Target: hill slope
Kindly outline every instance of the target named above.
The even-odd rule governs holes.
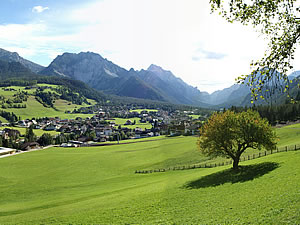
[[[247,166],[242,174],[232,174],[227,170],[229,166],[139,175],[133,172],[138,169],[152,167],[163,161],[176,163],[181,160],[188,162],[195,159],[204,160],[197,150],[195,137],[179,137],[141,143],[103,147],[70,149],[56,148],[28,153],[6,158],[0,160],[1,197],[0,224],[122,224],[126,223],[149,224],[282,224],[290,223],[297,225],[300,221],[300,201],[299,194],[300,170],[299,165],[300,151],[293,151],[285,153],[278,153],[265,157],[241,163]],[[294,128],[289,130],[294,133]]]

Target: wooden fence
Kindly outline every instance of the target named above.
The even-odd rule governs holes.
[[[165,168],[156,169],[148,170],[136,170],[135,173],[138,174],[147,174],[159,172],[163,172],[179,170],[185,170],[203,168],[211,168],[228,165],[230,165],[234,162],[231,160],[224,160],[223,162],[213,163],[206,163],[190,165],[181,166],[177,166]],[[240,162],[251,160],[259,158],[273,154],[282,152],[295,151],[300,150],[300,144],[296,145],[294,145],[281,147],[274,150],[261,152],[240,157]]]

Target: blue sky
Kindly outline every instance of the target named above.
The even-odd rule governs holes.
[[[44,16],[40,14],[32,12],[33,7],[38,6],[49,7],[50,11],[43,11],[46,13],[56,12],[62,10],[66,7],[79,7],[84,2],[92,2],[92,0],[54,0],[2,0],[0,4],[1,5],[0,10],[0,18],[1,24],[7,24],[11,23],[22,24],[30,23]]]
[[[250,65],[251,60],[259,59],[264,53],[266,41],[251,29],[238,24],[229,24],[216,14],[210,14],[209,0],[88,0],[0,0],[0,47],[8,50],[17,52],[23,57],[45,66],[49,64],[56,56],[65,52],[73,52],[90,51],[98,53],[113,62],[127,69],[133,68],[137,70],[145,69],[151,64],[156,64],[172,72],[186,82],[193,86],[197,86],[201,91],[212,91],[224,88],[233,84],[236,77],[250,72]]]

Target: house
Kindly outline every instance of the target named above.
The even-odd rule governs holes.
[[[149,132],[148,134],[147,132],[147,136],[152,137],[154,136],[154,133],[153,132]]]
[[[2,131],[1,129],[0,134],[3,140],[4,139],[9,139],[8,133],[3,130]]]
[[[147,122],[143,117],[141,120],[140,118],[140,123],[146,123]]]
[[[77,141],[82,142],[86,142],[91,141],[92,138],[84,136],[81,137],[77,139],[79,140]]]
[[[185,128],[185,134],[190,133],[192,135],[194,135],[199,132],[200,125],[196,124],[194,124]]]
[[[105,116],[105,112],[100,111],[99,113],[99,117],[104,118]]]
[[[20,148],[22,151],[26,151],[34,149],[38,149],[40,148],[40,144],[36,142],[27,142],[23,144],[22,144]]]
[[[51,124],[51,125],[46,126],[44,129],[46,131],[55,131],[56,130],[56,126],[55,126]]]
[[[25,120],[20,120],[22,121],[18,121],[18,125],[21,127],[28,127],[28,125]]]
[[[59,132],[61,132],[65,133],[70,132],[70,128],[69,125],[65,124],[66,125],[61,126],[59,130]]]
[[[137,133],[138,132],[142,132],[144,130],[141,128],[137,127],[133,130]]]
[[[71,147],[80,147],[83,143],[84,142],[78,141],[69,140],[71,141],[67,142],[74,145]]]
[[[63,143],[59,146],[62,147],[75,147],[75,145],[70,143]]]
[[[8,128],[4,128],[2,132],[2,136],[4,139],[8,139],[10,137],[14,138],[15,139],[16,139],[21,136],[20,131]]]
[[[127,120],[124,125],[132,125],[132,121],[131,120]]]
[[[99,142],[106,142],[109,138],[109,136],[101,135],[99,139]]]
[[[109,136],[112,134],[112,128],[110,127],[105,127],[103,131],[104,133],[104,135]]]

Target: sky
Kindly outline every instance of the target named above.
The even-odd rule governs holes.
[[[0,48],[19,53],[24,58],[45,66],[49,65],[56,56],[67,52],[76,53],[89,51],[98,53],[114,63],[128,70],[133,67],[135,70],[146,69],[152,64],[160,65],[163,69],[172,71],[174,75],[202,91],[211,92],[225,88],[235,83],[235,78],[243,74],[249,74],[251,60],[256,60],[262,57],[267,45],[267,41],[250,27],[228,23],[219,15],[210,13],[209,0],[0,0]],[[300,70],[300,64],[294,63],[294,70]],[[300,54],[298,50],[295,62],[300,59]]]

